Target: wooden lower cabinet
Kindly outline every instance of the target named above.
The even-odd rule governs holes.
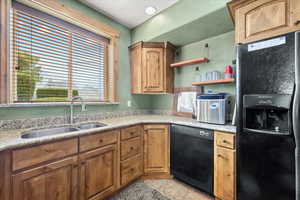
[[[8,200],[10,199],[11,181],[11,156],[9,151],[3,151],[5,152],[0,152],[0,200]]]
[[[138,178],[143,175],[142,157],[141,155],[137,155],[121,163],[121,169],[120,167],[121,172],[121,176],[120,181],[121,187],[125,186],[134,180]]]
[[[151,175],[160,174],[170,174],[170,144],[169,125],[156,125],[152,124],[154,125],[145,125],[144,128],[144,172],[146,175],[153,174]]]
[[[79,171],[80,169],[79,176],[80,200],[101,200],[114,192],[117,188],[117,146],[118,145],[114,144],[84,153],[79,155],[80,164]]]
[[[234,134],[217,132],[215,130],[215,136],[214,159],[214,194],[217,199],[222,200],[236,200],[236,153],[235,146],[231,145],[223,145],[226,140],[226,144],[234,144],[235,139]],[[219,142],[224,140],[224,143]]]
[[[113,194],[119,189],[129,184],[143,175],[146,178],[170,178],[170,136],[168,124],[149,124],[142,126],[133,126],[125,128],[121,131],[117,130],[60,141],[47,144],[43,144],[10,151],[0,152],[0,200],[102,200]],[[32,152],[39,156],[32,156]],[[70,147],[66,152],[66,146]]]
[[[133,126],[126,128],[125,128],[121,131],[120,154],[120,187],[123,187],[129,184],[135,180],[141,177],[143,173],[143,138],[141,132],[142,134],[142,128],[139,124],[139,126]]]
[[[122,161],[127,159],[133,156],[141,153],[142,146],[141,143],[142,142],[140,138],[141,137],[135,137],[137,138],[130,139],[126,141],[122,141],[121,144],[121,159]]]
[[[77,156],[75,156],[42,166],[24,171],[16,174],[12,176],[12,199],[15,200],[77,200],[78,195],[77,190],[78,171],[77,162]]]

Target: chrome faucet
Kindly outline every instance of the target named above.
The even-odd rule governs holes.
[[[73,111],[74,107],[74,101],[79,100],[81,101],[81,111],[85,111],[86,109],[84,102],[82,97],[78,96],[74,96],[76,97],[72,97],[70,107],[70,124],[72,125],[74,121],[74,109]]]

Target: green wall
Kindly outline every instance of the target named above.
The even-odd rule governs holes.
[[[199,38],[193,41],[197,41],[223,33],[224,33],[234,29],[225,4],[231,0],[179,0],[176,4],[160,13],[132,30],[132,41],[133,43],[141,41],[151,41],[161,39],[169,40],[174,37],[177,38],[177,41],[174,39],[175,44],[179,40],[179,44],[185,44],[185,41],[181,41],[183,36],[187,40],[193,38]],[[188,29],[179,29],[184,26],[188,26]],[[190,26],[187,24],[193,24]],[[180,35],[176,34],[180,32]]]
[[[161,37],[161,39],[166,40],[173,38],[175,40],[183,34],[190,34],[187,38],[193,37],[193,41],[197,39],[197,35],[201,38],[211,38],[189,44],[184,46],[180,49],[181,53],[177,60],[182,60],[196,58],[202,56],[205,43],[209,43],[209,57],[211,61],[206,64],[185,67],[175,70],[175,87],[189,87],[194,79],[196,73],[215,70],[224,71],[226,65],[231,63],[234,57],[234,33],[227,30],[232,30],[232,25],[228,23],[227,17],[222,17],[225,21],[217,18],[226,14],[224,9],[225,5],[229,0],[180,0],[178,3],[131,31],[127,28],[96,11],[75,0],[58,0],[61,2],[91,17],[107,24],[120,31],[120,69],[118,87],[120,105],[87,105],[87,113],[95,113],[119,111],[123,111],[135,109],[171,109],[172,105],[172,95],[131,95],[130,88],[130,67],[128,47],[132,42],[143,40],[145,41]],[[13,119],[20,119],[50,116],[65,115],[69,114],[69,106],[48,106],[46,107],[23,107],[19,108],[9,107],[0,108],[0,120]],[[204,90],[210,89],[217,92],[227,92],[233,95],[235,92],[235,85],[219,85],[217,86],[206,86]],[[212,32],[211,28],[203,29],[199,29],[200,21],[210,23],[219,24],[225,23],[221,26],[215,26],[215,28],[222,27],[216,32]],[[132,107],[126,107],[129,99],[132,103]],[[214,37],[216,33],[220,34],[225,31],[229,33],[227,33]],[[189,24],[198,29],[192,31]],[[181,33],[176,36],[168,33]],[[199,66],[200,71],[196,72],[195,68]],[[211,17],[217,20],[209,20]],[[183,45],[187,40],[181,42]],[[77,114],[79,109],[77,107]]]
[[[129,29],[122,25],[112,20],[98,12],[92,9],[77,1],[73,0],[61,0],[59,1],[91,17],[107,24],[120,31],[120,59],[120,66],[118,87],[120,103],[119,105],[91,105],[87,107],[89,113],[94,113],[109,112],[121,110],[140,109],[146,109],[150,108],[151,104],[150,99],[145,96],[140,95],[132,96],[130,90],[131,89],[130,82],[130,67],[128,51],[128,47],[131,43],[131,33]],[[40,117],[49,116],[61,115],[65,115],[69,113],[69,106],[48,106],[46,107],[38,107],[16,108],[0,108],[0,120],[13,119],[19,119]],[[128,99],[132,101],[132,107],[127,107],[127,103]]]
[[[204,47],[207,42],[209,46],[209,56],[210,62],[205,64],[187,66],[175,69],[175,87],[191,87],[192,83],[195,79],[196,74],[205,72],[214,71],[218,71],[225,72],[225,66],[229,64],[231,65],[234,58],[234,32],[230,32],[214,37],[197,42],[184,46],[179,50],[180,54],[177,59],[180,60],[184,60],[196,58],[201,57],[206,55]],[[171,109],[172,105],[172,99],[173,95],[160,95],[152,97],[152,109]],[[214,92],[224,92],[228,93],[232,96],[236,95],[235,94],[235,84],[230,84],[226,85],[225,84],[221,85],[204,86],[204,91],[212,90]],[[199,71],[195,71],[197,67],[199,67]]]

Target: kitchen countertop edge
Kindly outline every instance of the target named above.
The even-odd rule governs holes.
[[[191,119],[182,117],[168,116],[144,115],[142,116],[135,116],[116,118],[109,119],[97,121],[97,122],[103,123],[108,125],[103,127],[93,129],[85,130],[81,130],[73,132],[54,135],[31,139],[22,139],[20,136],[22,132],[29,129],[18,129],[6,131],[0,129],[0,151],[15,149],[23,147],[36,145],[46,143],[87,135],[93,134],[116,129],[122,128],[135,125],[144,124],[174,124],[194,127],[227,132],[232,133],[236,133],[236,127],[232,125],[220,125],[204,123],[197,122],[196,120]]]

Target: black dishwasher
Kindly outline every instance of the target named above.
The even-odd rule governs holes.
[[[185,126],[177,125],[172,124],[171,127],[171,172],[175,178],[184,182],[200,190],[212,195],[213,193],[213,172],[214,168],[213,159],[214,154],[213,145],[213,131],[211,130],[197,128]]]

